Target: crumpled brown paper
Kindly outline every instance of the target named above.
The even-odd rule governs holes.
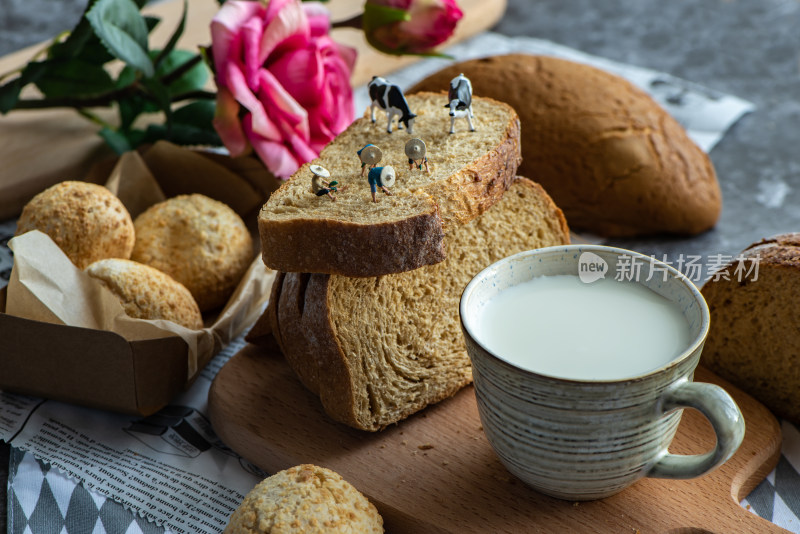
[[[7,290],[6,313],[28,319],[85,328],[113,331],[129,341],[160,338],[173,335],[180,336],[189,347],[188,382],[226,344],[255,322],[265,307],[275,273],[267,268],[255,252],[253,262],[222,311],[204,329],[195,331],[165,320],[145,320],[128,317],[116,297],[98,281],[77,268],[48,236],[37,230],[12,238],[8,245],[14,252],[14,264]],[[151,205],[164,199],[163,189],[173,187],[170,176],[180,176],[187,190],[185,170],[180,163],[172,167],[167,163],[171,150],[179,162],[193,159],[184,149],[172,146],[163,146],[159,148],[162,169],[158,178],[154,177],[143,158],[134,152],[123,154],[105,185],[120,198],[134,218]],[[229,195],[231,172],[211,162],[208,166],[195,165],[191,173],[203,172],[204,193],[210,196],[209,185],[215,183]],[[265,198],[249,198],[239,200],[239,208],[260,205]]]

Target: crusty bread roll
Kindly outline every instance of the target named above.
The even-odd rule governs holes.
[[[797,306],[800,295],[800,233],[791,233],[765,239],[746,248],[741,255],[703,285],[701,291],[707,302],[711,313],[710,331],[701,356],[701,363],[719,375],[752,395],[776,414],[800,425],[800,313]]]
[[[39,230],[48,235],[64,252],[76,266],[82,269],[99,259],[108,258],[130,258],[135,238],[134,228],[131,217],[122,202],[106,188],[95,184],[77,181],[66,181],[55,185],[38,194],[26,204],[17,223],[16,236],[32,230]]]
[[[384,532],[382,518],[372,503],[337,473],[328,469],[305,463],[277,473],[265,479],[251,490],[231,517],[223,534],[371,534]]]
[[[175,196],[155,205],[138,216],[134,222],[137,236],[131,259],[151,266],[169,275],[184,285],[191,292],[202,312],[219,307],[225,303],[249,266],[254,256],[252,239],[241,217],[225,204],[199,194]]]
[[[564,212],[571,228],[608,236],[629,236],[662,233],[695,234],[713,228],[721,212],[721,193],[710,158],[687,136],[683,127],[647,94],[624,79],[593,67],[553,57],[514,54],[467,61],[449,66],[412,87],[408,92],[446,90],[451,78],[463,72],[470,79],[475,94],[503,100],[515,108],[521,119],[523,160],[518,172],[539,182]]]
[[[374,124],[367,113],[325,147],[318,158],[304,165],[269,198],[258,217],[263,260],[268,267],[282,271],[314,272],[352,276],[374,276],[407,271],[442,261],[447,253],[443,244],[444,234],[478,216],[499,200],[513,179],[520,161],[519,121],[516,112],[506,104],[487,98],[473,98],[476,133],[460,127],[450,136],[446,92],[421,94],[408,98],[409,107],[416,115],[412,136],[403,130],[386,133],[386,116],[381,113]],[[392,166],[397,175],[389,197],[379,190],[373,203],[367,176],[361,176],[361,165],[356,151],[369,143],[379,146],[383,155],[379,166]],[[311,192],[311,164],[323,166],[339,184],[335,202]],[[415,168],[409,171],[405,145],[412,137],[419,137],[427,144],[430,173]]]
[[[444,262],[407,272],[373,278],[356,278],[323,274],[279,273],[274,283],[266,315],[271,322],[271,331],[291,366],[306,387],[320,396],[324,409],[333,419],[362,430],[376,431],[401,420],[429,405],[451,396],[472,381],[472,370],[460,326],[458,308],[461,293],[471,278],[485,267],[506,256],[529,249],[569,243],[569,232],[563,214],[540,186],[526,179],[517,179],[499,202],[481,216],[445,235],[448,257]]]
[[[128,316],[143,319],[162,319],[171,321],[190,329],[202,329],[203,325],[201,313],[192,295],[185,287],[163,272],[143,264],[129,260],[110,258],[94,262],[85,269],[86,273],[98,280],[118,298]]]

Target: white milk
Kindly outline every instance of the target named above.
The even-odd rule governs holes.
[[[486,303],[481,312],[476,338],[490,351],[516,366],[543,374],[572,379],[607,380],[629,378],[657,369],[680,355],[689,345],[689,327],[679,308],[671,302],[637,283],[602,279],[588,284],[571,275],[538,277],[502,291]]]

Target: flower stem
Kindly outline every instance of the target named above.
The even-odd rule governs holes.
[[[338,21],[332,23],[332,28],[352,28],[360,30],[363,26],[363,13],[346,20]]]
[[[89,120],[93,123],[105,128],[114,129],[110,124],[103,120],[97,115],[87,110],[79,107],[76,111],[81,115]]]

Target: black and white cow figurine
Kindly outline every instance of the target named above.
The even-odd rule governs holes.
[[[448,95],[449,102],[445,107],[450,109],[449,114],[451,119],[450,134],[454,134],[454,126],[456,118],[466,118],[471,132],[475,131],[472,121],[473,116],[472,101],[472,88],[470,80],[462,74],[451,80]]]
[[[410,111],[408,104],[399,86],[388,82],[385,78],[374,76],[368,86],[369,94],[371,101],[371,119],[374,124],[375,120],[375,108],[378,107],[386,111],[388,121],[387,132],[392,134],[392,123],[395,116],[398,116],[398,129],[402,129],[404,124],[409,134],[413,135],[413,126],[416,115]]]

